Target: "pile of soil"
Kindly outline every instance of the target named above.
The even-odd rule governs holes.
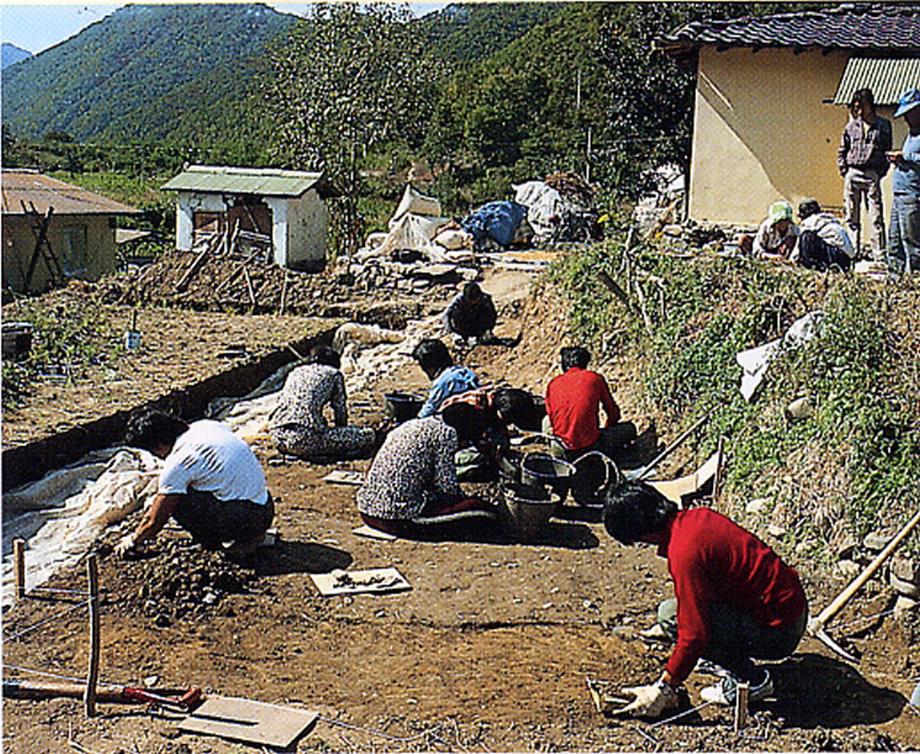
[[[215,610],[227,594],[247,594],[253,591],[257,578],[253,569],[229,560],[220,553],[206,550],[186,536],[161,535],[152,545],[143,549],[137,557],[125,561],[122,570],[122,577],[117,583],[117,595],[122,610],[129,614],[142,616],[161,628],[184,618],[199,618]],[[109,555],[115,541],[107,541],[99,549],[100,554]]]
[[[357,320],[397,328],[405,326],[406,317],[418,316],[424,308],[415,296],[424,289],[426,306],[434,302],[443,303],[454,291],[458,276],[445,276],[421,287],[414,286],[407,268],[404,286],[385,284],[387,280],[396,281],[398,274],[373,265],[361,267],[360,281],[347,265],[327,269],[321,273],[298,272],[260,261],[248,261],[226,256],[210,256],[180,291],[179,284],[198,257],[195,253],[173,251],[140,270],[114,274],[97,283],[104,301],[118,304],[167,306],[196,309],[260,313],[280,313],[283,295],[285,313],[324,317],[354,316]],[[381,288],[388,288],[387,301],[381,302]]]

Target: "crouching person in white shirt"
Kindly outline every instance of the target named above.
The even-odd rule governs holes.
[[[127,445],[147,450],[165,461],[159,480],[158,491],[136,530],[121,540],[115,551],[118,556],[130,557],[138,544],[154,538],[171,516],[201,544],[208,550],[222,550],[228,555],[238,557],[251,553],[261,544],[274,516],[274,507],[260,463],[248,445],[221,422],[206,420],[189,423],[160,411],[147,411],[132,417],[124,440]]]
[[[791,259],[808,268],[820,271],[831,270],[849,271],[856,252],[848,234],[840,221],[829,213],[823,212],[817,200],[809,198],[799,204],[798,211],[800,222],[798,239]]]

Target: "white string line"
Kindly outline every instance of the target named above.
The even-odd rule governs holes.
[[[81,595],[85,596],[89,596],[89,590],[81,590],[58,588],[43,586],[34,586],[27,591],[30,593],[36,591],[44,591],[56,593]]]
[[[689,715],[715,703],[711,701],[707,701],[696,706],[665,719],[655,722],[648,726],[651,729],[655,728]]]
[[[55,620],[75,611],[88,607],[88,602],[80,602],[79,604],[73,605],[12,635],[7,637],[7,641],[13,641]]]
[[[391,741],[404,743],[414,741],[429,735],[434,735],[443,726],[439,724],[418,734],[408,737],[396,737],[379,730],[347,723],[323,716],[319,715],[317,719],[332,725],[355,731],[362,732],[383,738]]]
[[[48,671],[42,671],[15,665],[6,664],[5,669],[18,671],[19,672],[41,676],[77,682],[85,682],[85,678],[74,677],[55,673]]]

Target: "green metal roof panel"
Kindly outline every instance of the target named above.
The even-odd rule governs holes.
[[[163,190],[186,191],[203,193],[250,194],[269,196],[300,196],[320,181],[322,174],[285,170],[204,166],[194,165],[189,167],[162,186]]]
[[[875,58],[851,57],[848,62],[833,100],[833,104],[848,105],[855,91],[862,88],[871,88],[877,105],[891,105],[896,104],[900,95],[909,88],[920,87],[920,58]]]

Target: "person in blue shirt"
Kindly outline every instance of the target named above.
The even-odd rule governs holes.
[[[920,89],[914,88],[903,93],[899,99],[899,105],[893,116],[905,118],[909,131],[901,150],[887,152],[886,156],[895,166],[892,178],[893,199],[888,246],[888,262],[890,271],[898,273],[903,272],[920,271]]]
[[[419,412],[418,417],[422,418],[434,415],[438,412],[444,400],[448,397],[481,387],[477,377],[469,368],[455,364],[446,346],[438,339],[424,339],[415,347],[412,356],[432,382],[428,397]]]

